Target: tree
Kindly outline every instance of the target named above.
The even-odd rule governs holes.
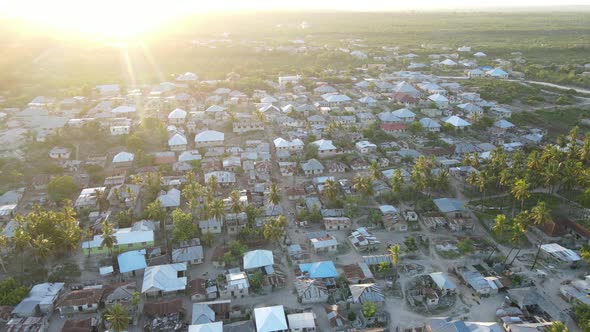
[[[0,305],[15,306],[21,302],[28,294],[30,290],[28,287],[23,286],[17,281],[11,277],[0,281]]]
[[[276,183],[272,183],[269,188],[269,194],[268,199],[269,203],[273,205],[273,210],[272,208],[273,214],[275,208],[281,201],[281,195],[280,190],[277,184]]]
[[[286,216],[281,215],[276,218],[266,222],[263,229],[263,234],[264,238],[270,241],[275,242],[279,240],[283,237],[285,228],[287,224]]]
[[[521,211],[524,210],[524,201],[530,197],[529,184],[526,180],[522,179],[517,179],[514,183],[511,192],[515,200],[520,202],[521,207]]]
[[[243,212],[244,207],[243,206],[240,200],[241,196],[240,197],[240,192],[236,190],[233,190],[230,195],[231,209],[232,213],[237,214]]]
[[[324,184],[323,186],[322,193],[330,202],[334,202],[336,199],[338,194],[338,190],[336,186],[336,181],[332,179],[327,179]]]
[[[420,122],[413,122],[408,125],[408,130],[411,134],[415,136],[420,134],[422,133],[424,128]]]
[[[413,252],[417,250],[418,248],[415,238],[411,237],[409,237],[405,239],[404,244],[406,247],[406,252]]]
[[[317,159],[318,157],[318,146],[315,144],[313,144],[309,143],[311,144],[306,144],[305,149],[305,151],[304,155],[307,160],[312,159]]]
[[[176,208],[172,213],[173,228],[172,235],[173,240],[177,242],[187,241],[192,239],[197,236],[197,226],[193,221],[192,214],[183,212],[180,208]]]
[[[248,247],[244,244],[238,241],[232,241],[229,246],[227,251],[225,253],[223,258],[226,265],[231,265],[236,264],[241,261],[242,258],[244,254],[248,249]]]
[[[460,253],[461,252],[463,254],[472,253],[474,250],[474,242],[470,239],[463,239],[457,243],[457,247]]]
[[[399,244],[395,244],[395,245],[389,247],[387,250],[388,253],[391,257],[392,264],[396,267],[399,262],[400,258],[400,254],[401,248]]]
[[[378,162],[376,161],[375,161],[371,163],[369,167],[369,174],[370,172],[369,178],[373,181],[380,180],[383,176],[382,172],[380,171]]]
[[[147,218],[158,221],[160,221],[160,223],[163,223],[165,219],[166,215],[166,213],[164,209],[161,205],[160,201],[157,199],[147,205],[145,211]]]
[[[531,209],[530,216],[532,222],[536,225],[543,225],[547,223],[552,222],[553,220],[551,212],[548,207],[547,207],[545,202],[541,201]]]
[[[362,309],[362,313],[365,318],[371,318],[375,316],[377,312],[377,305],[373,302],[367,301],[363,303]]]
[[[207,181],[207,186],[209,190],[208,191],[211,196],[210,199],[216,195],[219,187],[218,181],[216,176],[210,176]]]
[[[348,314],[347,318],[349,322],[351,322],[355,321],[357,317],[354,311],[350,311]]]
[[[401,169],[397,168],[394,172],[394,173],[391,179],[391,184],[392,192],[395,193],[399,193],[401,192],[403,187],[404,181],[402,174]]]
[[[262,272],[259,270],[253,274],[249,276],[249,283],[250,287],[253,291],[257,291],[260,290],[263,284],[263,276]]]
[[[391,264],[389,262],[385,261],[379,263],[377,269],[378,272],[386,272],[390,270],[391,268]]]
[[[501,239],[503,238],[505,233],[508,228],[507,219],[505,215],[503,214],[497,214],[494,220],[495,221],[493,227],[492,225],[492,230],[498,237],[499,235]]]
[[[7,247],[8,245],[7,237],[3,234],[0,234],[0,265],[1,265],[4,272],[6,275],[7,271],[5,266],[4,259],[2,253]]]
[[[549,332],[569,332],[569,329],[560,321],[553,321],[551,326],[549,330]]]
[[[105,315],[106,320],[110,325],[110,329],[116,332],[121,332],[127,330],[129,324],[130,318],[127,309],[120,304],[116,303],[109,309]]]
[[[580,249],[580,257],[588,264],[590,264],[590,245],[584,244]]]
[[[203,245],[203,246],[208,247],[208,248],[212,246],[215,236],[213,233],[207,232],[203,234],[202,233],[201,241]]]
[[[78,189],[78,187],[71,176],[58,176],[60,177],[55,177],[49,181],[47,188],[48,194],[51,200],[55,202],[60,202],[65,199],[71,197]]]
[[[360,175],[357,175],[354,180],[353,187],[356,191],[360,193],[365,198],[373,194],[373,182],[371,178],[369,177],[364,177]]]
[[[113,228],[113,225],[107,221],[102,222],[102,232],[101,237],[102,239],[101,243],[101,247],[106,247],[108,250],[112,258],[113,252],[113,248],[114,246],[117,242],[117,238],[114,236],[115,232]]]

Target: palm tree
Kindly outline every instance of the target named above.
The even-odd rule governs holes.
[[[277,205],[280,204],[281,200],[281,195],[280,190],[277,184],[276,183],[272,183],[269,188],[269,195],[268,199],[269,203],[273,205],[272,211],[274,214],[274,210]]]
[[[97,188],[94,193],[99,210],[99,214],[106,210],[108,207],[109,202],[108,202],[106,190],[100,190]]]
[[[242,204],[240,200],[240,192],[236,190],[235,190],[231,192],[230,197],[231,205],[231,209],[232,213],[238,214],[242,212],[243,208]]]
[[[327,179],[324,184],[323,187],[323,193],[327,199],[331,202],[332,202],[336,199],[337,195],[337,189],[335,180],[331,179]]]
[[[209,204],[210,209],[209,212],[210,217],[214,218],[221,221],[223,218],[225,214],[225,204],[223,200],[215,200]]]
[[[569,332],[569,329],[560,321],[554,321],[551,326],[548,332]]]
[[[482,194],[481,203],[481,211],[483,211],[484,204],[486,193],[486,189],[490,180],[488,172],[486,170],[482,170],[476,177],[475,184],[478,189]]]
[[[2,255],[2,252],[6,247],[7,249],[8,243],[6,235],[0,234],[0,265],[1,265],[4,272],[6,275],[7,271],[5,267],[4,260],[4,259]]]
[[[370,196],[373,192],[373,182],[371,178],[369,177],[364,177],[360,175],[357,175],[354,180],[353,188],[363,196],[365,197]]]
[[[390,255],[392,264],[396,269],[397,272],[397,266],[399,262],[400,258],[401,246],[398,244],[394,244],[396,245],[390,246],[387,250],[388,254]]]
[[[541,201],[537,203],[537,205],[532,208],[530,214],[530,218],[534,225],[542,225],[549,222],[553,221],[552,215],[550,209],[547,207],[545,202]]]
[[[284,233],[284,230],[287,224],[286,216],[281,215],[276,218],[272,220],[268,221],[264,224],[263,233],[264,238],[270,241],[275,242],[281,239]]]
[[[127,309],[120,304],[116,303],[110,308],[105,315],[105,319],[110,323],[110,329],[116,332],[121,332],[127,329],[129,325],[130,318]]]
[[[383,175],[381,172],[379,168],[379,165],[377,161],[375,161],[371,163],[369,169],[370,175],[369,177],[374,181],[379,180],[381,179]]]
[[[521,249],[519,244],[526,235],[529,225],[530,220],[529,211],[520,211],[513,220],[512,231],[512,235],[511,242],[515,245],[519,245],[517,252],[510,263],[512,264],[519,254]]]
[[[108,250],[111,257],[112,259],[113,253],[113,248],[114,246],[117,242],[117,238],[114,236],[115,232],[112,224],[106,221],[104,221],[102,225],[102,230],[101,239],[102,237],[101,247],[106,247]]]
[[[580,250],[580,256],[586,263],[590,264],[590,245],[586,244],[583,244]]]
[[[53,243],[52,241],[41,234],[42,235],[40,235],[33,239],[31,244],[33,249],[35,261],[38,263],[38,258],[42,258],[43,259],[47,257],[50,253],[53,247]]]
[[[494,220],[495,222],[493,226],[492,227],[492,231],[497,235],[503,238],[506,231],[508,227],[507,220],[506,216],[503,214],[497,214]]]
[[[402,191],[404,180],[403,182],[403,177],[401,171],[401,169],[397,168],[394,172],[394,173],[391,180],[391,184],[392,192],[396,193],[400,193]]]
[[[530,193],[529,189],[530,185],[523,179],[517,179],[514,183],[511,192],[513,196],[516,201],[520,201],[521,207],[521,211],[524,210],[524,201],[529,198],[531,194]],[[514,210],[513,208],[513,212],[514,214]]]
[[[210,194],[214,196],[216,195],[218,188],[219,185],[218,184],[217,177],[215,176],[210,176],[208,180],[207,181],[207,186],[210,191]]]

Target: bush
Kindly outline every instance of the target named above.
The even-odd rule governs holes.
[[[27,287],[23,286],[13,278],[9,278],[0,282],[0,305],[15,306],[23,300],[28,294],[30,289]]]

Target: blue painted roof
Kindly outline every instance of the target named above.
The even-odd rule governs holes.
[[[142,269],[145,269],[147,266],[145,255],[146,251],[143,249],[141,250],[131,251],[123,253],[118,255],[118,259],[119,269],[120,273],[124,273]]]
[[[331,261],[321,261],[323,262],[308,263],[300,264],[299,267],[302,272],[308,273],[310,278],[334,278],[338,276],[334,263]]]

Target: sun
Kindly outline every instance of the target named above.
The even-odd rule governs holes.
[[[77,35],[86,35],[117,39],[124,39],[133,38],[154,30],[162,24],[182,14],[183,7],[181,3],[173,1],[129,0],[106,0],[96,1],[74,0],[20,0],[1,5],[0,10],[13,16],[25,19],[31,23],[31,27],[37,28],[47,26],[62,33]]]

